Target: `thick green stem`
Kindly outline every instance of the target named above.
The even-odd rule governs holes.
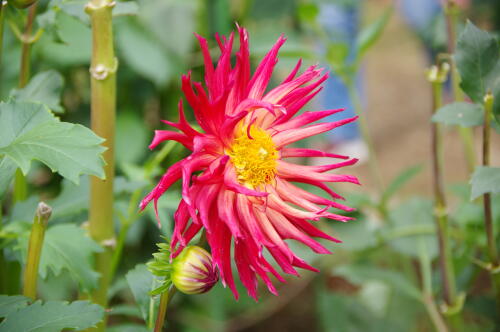
[[[491,264],[491,274],[497,302],[497,310],[500,315],[500,273],[498,270],[500,269],[500,265],[498,253],[496,245],[491,203],[491,197],[490,193],[483,194],[483,202],[484,216],[485,230],[487,238],[488,254]],[[492,115],[494,98],[491,92],[488,92],[484,98],[484,105],[485,113],[484,117],[483,134],[482,157],[482,166],[490,166],[490,154],[491,132],[491,119]]]
[[[99,243],[103,244],[105,248],[103,252],[96,255],[95,266],[101,276],[98,287],[92,294],[92,300],[106,308],[107,302],[107,293],[110,282],[113,251],[115,240],[113,225],[113,187],[115,166],[114,155],[116,93],[116,79],[117,61],[114,54],[112,23],[112,10],[114,6],[114,1],[106,0],[91,0],[86,6],[86,11],[90,16],[93,46],[90,71],[91,75],[91,125],[94,132],[105,140],[104,144],[108,149],[104,152],[105,168],[105,180],[94,177],[91,178],[89,218],[89,229],[91,237]],[[105,322],[98,326],[98,330],[104,330]]]
[[[45,232],[52,211],[51,207],[40,201],[36,211],[31,231],[28,249],[28,254],[25,269],[24,276],[23,295],[36,300],[37,288],[37,281],[39,264],[41,255]]]
[[[379,193],[382,193],[384,185],[379,166],[374,143],[369,130],[368,124],[366,120],[366,115],[362,113],[362,105],[357,91],[352,80],[348,80],[347,84],[349,95],[354,107],[355,114],[359,116],[358,121],[359,126],[362,137],[369,150],[369,157],[368,161],[372,177],[376,187]]]
[[[161,332],[163,328],[163,326],[166,316],[167,309],[169,301],[169,291],[164,291],[161,295],[158,313],[155,325],[154,332]]]
[[[460,311],[459,304],[459,298],[456,291],[455,276],[449,242],[449,230],[447,210],[447,206],[445,197],[443,173],[443,149],[442,136],[440,130],[440,125],[432,122],[431,129],[432,172],[433,174],[433,186],[435,202],[434,210],[437,229],[439,252],[439,260],[442,277],[442,282],[443,294],[446,306],[446,312],[449,316],[454,315]],[[432,114],[442,106],[442,95],[443,83],[446,79],[447,74],[449,67],[444,63],[441,68],[434,66],[429,72],[428,79],[432,83],[433,101]]]

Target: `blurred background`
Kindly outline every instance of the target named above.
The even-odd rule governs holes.
[[[324,229],[343,240],[343,244],[332,246],[333,256],[320,257],[293,243],[294,250],[322,270],[318,275],[303,271],[301,278],[288,278],[287,283],[279,286],[279,298],[262,291],[260,302],[256,303],[245,295],[237,302],[220,284],[208,294],[197,296],[176,295],[168,310],[169,331],[430,331],[433,327],[422,291],[422,260],[431,261],[432,284],[439,304],[440,292],[436,260],[437,247],[432,216],[430,165],[430,138],[431,90],[424,73],[440,52],[447,51],[447,37],[442,5],[439,0],[316,0],[139,0],[118,10],[115,22],[116,46],[120,65],[118,75],[118,126],[116,154],[120,188],[116,205],[118,210],[125,210],[131,195],[126,185],[142,183],[144,193],[153,186],[141,177],[141,166],[152,154],[147,148],[154,130],[163,128],[160,119],[177,120],[177,103],[180,97],[180,75],[191,69],[196,80],[202,80],[202,57],[193,33],[206,37],[215,53],[214,33],[227,34],[235,30],[236,22],[249,30],[253,68],[282,33],[287,37],[273,81],[279,83],[302,57],[305,65],[320,64],[332,73],[323,93],[303,109],[346,108],[342,118],[361,111],[377,155],[380,180],[374,179],[368,166],[369,148],[363,140],[358,123],[308,142],[314,146],[360,158],[360,164],[341,171],[359,176],[362,186],[336,186],[334,190],[346,196],[348,205],[357,207],[356,221],[341,225],[322,220]],[[55,68],[64,78],[60,117],[65,121],[89,124],[89,66],[91,39],[87,18],[79,1],[42,2],[37,24],[46,31],[33,47],[33,73]],[[464,308],[472,331],[494,330],[494,301],[488,290],[488,276],[469,263],[475,242],[482,241],[481,209],[467,200],[469,174],[457,130],[446,130],[446,181],[449,185],[455,236],[459,244],[455,252],[459,287],[472,287]],[[113,296],[110,323],[116,325],[115,331],[137,331],[140,322],[123,274],[137,265],[150,259],[160,234],[151,208],[134,222],[127,236],[123,260],[111,291]],[[81,187],[69,185],[41,165],[30,175],[36,191],[49,200],[63,190],[71,194],[68,202],[57,202],[72,211],[72,218],[79,223],[85,220],[85,202],[74,197],[86,197],[87,185],[84,178]],[[500,28],[500,0],[464,0],[459,2],[461,23],[466,17],[484,29],[498,32]],[[6,29],[2,77],[0,91],[4,98],[17,83],[20,45],[10,29]],[[43,281],[40,290],[45,299],[69,298],[73,291],[69,277],[63,273]],[[177,188],[165,194],[160,202],[162,233],[168,235],[172,228],[171,217],[180,197]],[[387,196],[387,211],[379,212],[374,202],[379,181],[386,186],[402,174],[401,188]],[[187,152],[176,144],[159,169],[153,173],[156,177]],[[360,33],[377,33],[372,43],[362,50],[356,47]],[[500,222],[499,202],[497,198],[494,211],[496,223]],[[492,165],[500,164],[500,152],[493,155]],[[498,152],[498,134],[492,150]]]

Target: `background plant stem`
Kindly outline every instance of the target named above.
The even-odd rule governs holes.
[[[500,273],[495,273],[495,269],[498,269],[500,265],[495,239],[491,203],[491,197],[490,193],[483,194],[483,202],[484,216],[485,230],[487,238],[488,254],[492,266],[491,269],[491,276],[497,302],[497,310],[500,315]],[[491,118],[492,116],[494,97],[489,91],[484,98],[484,106],[485,110],[483,130],[482,162],[482,166],[490,166],[490,154],[491,132]]]
[[[4,33],[3,31],[4,29],[5,13],[7,6],[7,1],[5,0],[0,0],[0,82],[1,80],[1,65],[2,61],[3,41],[3,37]]]
[[[37,288],[37,282],[39,265],[43,244],[45,232],[52,210],[49,206],[42,202],[40,202],[36,210],[29,241],[28,252],[25,269],[24,276],[23,295],[36,300]]]
[[[433,183],[435,202],[435,216],[437,227],[439,251],[439,259],[442,277],[442,283],[444,299],[448,307],[453,307],[457,302],[457,297],[455,285],[455,277],[452,260],[450,252],[447,208],[444,190],[442,150],[442,139],[440,131],[440,126],[436,123],[431,123],[431,141],[432,161]],[[442,101],[442,82],[432,81],[433,103],[432,114],[441,107]]]
[[[106,163],[105,170],[105,181],[96,177],[91,177],[90,191],[89,230],[92,238],[104,246],[104,251],[96,255],[95,262],[96,271],[101,274],[98,287],[91,295],[93,301],[105,307],[107,306],[107,293],[110,282],[111,272],[111,266],[115,236],[113,228],[113,186],[115,166],[114,155],[116,91],[116,77],[117,61],[114,54],[112,23],[112,10],[115,2],[104,0],[92,0],[86,5],[86,10],[90,17],[93,41],[91,67],[91,122],[92,130],[98,135],[106,140],[104,144],[107,148],[103,155]],[[96,328],[104,331],[105,321]]]

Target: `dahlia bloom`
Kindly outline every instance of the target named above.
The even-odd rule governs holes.
[[[282,36],[262,60],[251,77],[248,37],[246,29],[238,27],[240,46],[235,65],[230,64],[234,33],[227,38],[216,36],[221,53],[215,68],[205,39],[197,35],[204,58],[206,90],[200,82],[192,82],[190,73],[182,77],[182,90],[201,130],[193,129],[186,120],[182,100],[179,103],[179,122],[162,121],[180,131],[157,130],[150,146],[151,150],[165,140],[175,140],[193,152],[188,157],[172,165],[163,176],[158,184],[141,202],[142,210],[153,200],[156,210],[157,200],[176,180],[182,180],[182,198],[174,215],[175,225],[171,241],[171,250],[173,257],[179,254],[199,231],[204,229],[214,262],[218,269],[224,286],[228,286],[238,299],[231,263],[233,257],[241,281],[251,297],[257,299],[257,275],[263,281],[271,293],[277,294],[269,275],[282,282],[286,281],[263,255],[264,247],[284,273],[298,275],[296,267],[314,271],[318,271],[296,255],[288,246],[284,239],[292,239],[303,243],[317,253],[326,254],[331,252],[312,237],[341,242],[316,228],[310,222],[325,218],[347,222],[351,218],[330,212],[330,208],[348,211],[353,210],[338,202],[342,197],[332,191],[324,182],[349,182],[359,184],[354,176],[326,173],[327,171],[354,164],[357,160],[316,150],[286,147],[291,143],[328,131],[355,120],[351,118],[334,122],[310,124],[342,110],[307,111],[295,117],[296,113],[321,90],[320,84],[328,77],[318,68],[312,65],[299,75],[300,60],[290,74],[276,87],[266,92],[277,58],[277,52],[286,40]],[[293,164],[285,160],[292,157],[324,157],[345,160],[322,166],[306,166]],[[296,186],[292,181],[320,187],[332,198],[318,196]]]

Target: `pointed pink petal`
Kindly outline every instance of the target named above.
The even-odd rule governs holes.
[[[359,117],[355,117],[341,120],[336,122],[315,124],[310,126],[296,129],[291,129],[283,131],[278,133],[273,136],[273,141],[278,148],[282,147],[305,138],[326,132],[335,128],[354,121]]]

